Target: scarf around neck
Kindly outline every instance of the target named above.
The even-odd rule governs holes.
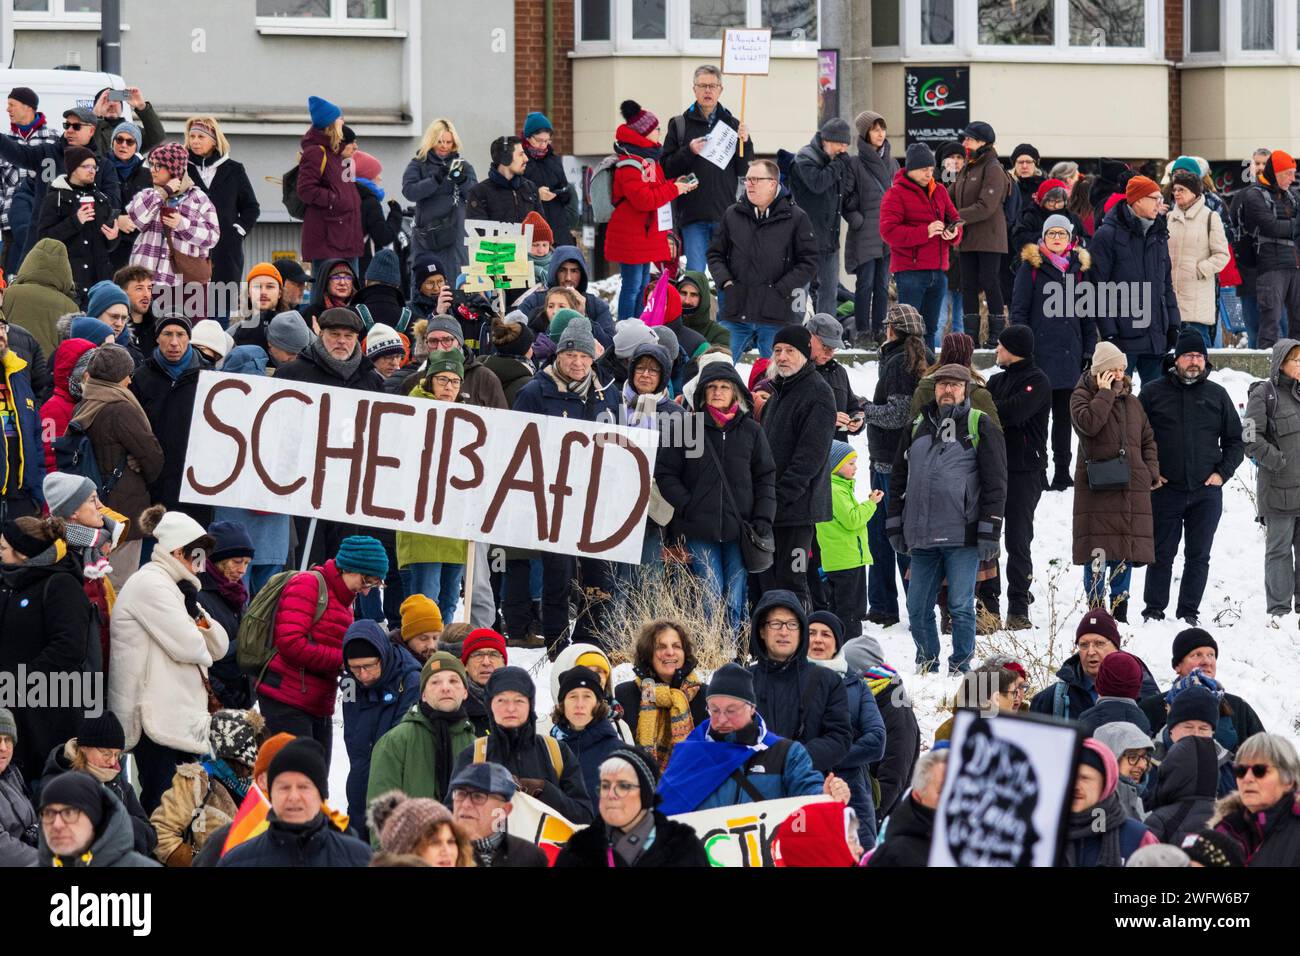
[[[420,712],[432,726],[435,739],[434,745],[435,755],[434,763],[436,779],[437,792],[444,799],[448,797],[452,765],[458,755],[452,752],[451,732],[452,726],[467,719],[463,705],[455,711],[445,712],[437,710],[422,699],[417,702]]]
[[[580,382],[575,382],[569,379],[560,372],[556,363],[551,363],[543,371],[557,386],[563,392],[570,392],[577,395],[585,402],[594,382],[594,374],[589,372],[587,376]]]
[[[356,372],[364,356],[359,341],[351,354],[346,360],[340,360],[334,357],[327,349],[320,338],[316,336],[308,347],[308,351],[317,362],[337,377],[344,381],[349,381]]]
[[[127,387],[115,382],[109,382],[97,379],[89,379],[84,386],[81,401],[77,404],[73,418],[81,426],[89,428],[101,410],[111,404],[124,402],[132,406],[139,414],[139,418],[147,424],[147,418],[137,398]]]
[[[1095,805],[1080,812],[1070,812],[1068,824],[1069,829],[1065,851],[1065,866],[1070,867],[1078,866],[1079,851],[1086,840],[1095,837],[1100,838],[1100,849],[1095,867],[1123,867],[1120,844],[1120,834],[1127,817],[1120,803],[1118,793],[1113,791],[1110,795]]]
[[[189,369],[194,357],[193,345],[187,345],[186,350],[178,361],[174,363],[165,358],[160,348],[156,347],[153,353],[154,358],[165,373],[175,382]]]
[[[1040,241],[1039,246],[1040,253],[1058,269],[1063,274],[1067,273],[1069,269],[1069,249],[1068,247],[1065,254],[1057,254],[1049,251],[1045,244]]]
[[[253,781],[251,776],[247,778],[240,778],[223,758],[209,757],[201,762],[201,766],[212,780],[218,782],[230,792],[236,804],[242,803]]]
[[[734,403],[727,410],[719,410],[711,405],[705,405],[706,409],[720,428],[732,421],[738,413],[739,409],[739,403]]]
[[[237,612],[242,612],[248,603],[249,595],[247,587],[243,578],[232,581],[218,570],[213,569],[211,577],[216,586],[217,592],[224,601]]]
[[[658,426],[655,414],[660,400],[666,396],[666,390],[653,393],[641,394],[637,393],[630,380],[625,383],[623,390],[623,398],[628,411],[628,426],[639,428],[647,430],[656,430]]]
[[[385,197],[385,190],[381,187],[369,179],[357,176],[355,180],[357,184],[365,186],[382,203]]]
[[[696,672],[692,670],[683,680],[679,688],[657,681],[651,677],[639,678],[640,704],[635,723],[635,737],[638,745],[650,748],[661,772],[666,768],[670,756],[675,746],[688,738],[695,728],[690,705],[703,686]]]
[[[537,161],[543,160],[550,153],[552,148],[549,143],[540,149],[532,146],[527,138],[521,135],[522,144],[527,156],[532,160]]]

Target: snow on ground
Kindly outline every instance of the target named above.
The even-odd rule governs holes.
[[[1255,466],[1247,459],[1224,490],[1224,512],[1215,539],[1208,582],[1200,613],[1201,625],[1215,636],[1220,648],[1218,677],[1228,690],[1245,698],[1255,709],[1268,730],[1285,734],[1300,746],[1300,618],[1291,614],[1280,629],[1269,628],[1263,588],[1263,530],[1254,515]],[[1035,522],[1033,602],[1029,613],[1035,629],[977,638],[976,661],[994,651],[1017,652],[1025,659],[1042,661],[1041,667],[1030,666],[1031,677],[1056,667],[1073,652],[1074,630],[1085,608],[1081,567],[1071,566],[1072,492],[1043,492]],[[898,670],[912,699],[927,746],[936,728],[944,719],[956,682],[941,674],[922,676],[913,673],[914,647],[907,627],[906,606],[900,600],[903,623],[886,628],[864,622],[864,631],[879,638],[890,664]],[[1186,626],[1176,619],[1145,623],[1140,618],[1145,569],[1133,572],[1130,623],[1120,626],[1126,648],[1143,659],[1163,688],[1172,678],[1169,653],[1174,636]],[[509,663],[529,668],[537,683],[537,712],[548,714],[553,704],[550,688],[550,665],[542,651],[511,648]],[[340,807],[348,769],[340,708],[336,708],[330,786]],[[1251,376],[1232,370],[1215,371],[1212,378],[1226,388],[1242,413]],[[847,368],[856,394],[873,395],[879,367],[873,362]],[[1182,571],[1181,551],[1174,568],[1169,613],[1171,618]],[[868,469],[863,467],[858,474],[859,496],[865,498],[870,490]],[[868,454],[865,434],[851,440],[865,464]],[[631,678],[630,664],[615,668],[615,682]],[[1058,623],[1055,635],[1049,628],[1054,601]],[[945,657],[951,648],[949,636],[941,635]],[[742,378],[748,378],[748,363],[741,368]]]

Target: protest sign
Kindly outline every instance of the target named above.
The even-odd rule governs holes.
[[[772,30],[768,28],[755,28],[751,29],[723,29],[721,69],[724,74],[750,75],[767,75],[770,70],[770,58]]]
[[[728,168],[734,157],[739,138],[735,130],[723,122],[717,122],[713,129],[705,138],[705,145],[700,155],[719,168],[724,170]]]
[[[1033,715],[1005,715],[985,717],[975,710],[958,710],[954,721],[951,748],[942,795],[937,809],[928,866],[1055,867],[1064,841],[1073,791],[1076,756],[1083,736],[1076,726]]]
[[[469,263],[461,270],[465,278],[460,290],[470,293],[479,292],[488,293],[509,288],[517,288],[529,286],[533,279],[533,268],[528,256],[532,238],[532,225],[467,219],[465,226]]]
[[[180,498],[186,502],[222,505],[639,564],[653,466],[661,435],[654,431],[265,378],[203,371],[198,382]]]

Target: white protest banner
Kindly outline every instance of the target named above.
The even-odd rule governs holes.
[[[1033,715],[1003,715],[989,718],[974,710],[958,710],[954,721],[951,749],[941,798],[936,813],[928,865],[952,867],[1055,867],[1064,841],[1074,784],[1075,760],[1083,735],[1076,726]]]
[[[512,810],[506,820],[508,834],[535,844],[542,850],[552,866],[559,850],[576,831],[584,829],[583,825],[573,824],[553,809],[523,791],[517,791],[511,799]]]
[[[826,796],[817,795],[776,799],[675,815],[671,819],[691,826],[703,844],[712,865],[716,867],[757,867],[772,866],[771,842],[777,828],[785,819],[805,805],[826,800]]]
[[[769,27],[751,29],[727,29],[723,31],[721,70],[724,74],[749,75],[769,75],[772,31]]]
[[[705,138],[705,146],[699,155],[721,169],[726,169],[732,161],[739,140],[738,133],[725,123],[719,121]]]
[[[198,383],[180,498],[186,502],[221,505],[639,564],[659,431],[655,431],[243,375],[202,372]]]

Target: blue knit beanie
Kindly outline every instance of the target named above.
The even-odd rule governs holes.
[[[368,282],[375,281],[401,289],[400,270],[400,266],[396,253],[390,249],[382,249],[374,255],[365,273],[364,280]]]
[[[208,528],[208,534],[214,539],[214,547],[208,558],[215,562],[230,558],[243,557],[254,558],[255,548],[247,531],[241,523],[230,521],[213,521]]]
[[[109,308],[118,304],[124,305],[130,308],[131,303],[125,292],[110,280],[106,279],[98,282],[91,286],[89,290],[87,309],[87,314],[98,319]]]
[[[553,127],[550,121],[542,112],[531,112],[526,116],[523,128],[523,137],[528,138],[540,131],[553,131]]]
[[[70,329],[70,338],[79,338],[93,342],[97,347],[105,343],[106,338],[114,336],[112,328],[97,318],[87,315],[80,315],[73,319]]]
[[[114,138],[123,133],[132,136],[136,144],[137,152],[142,148],[142,132],[139,126],[129,121],[124,120],[114,128],[113,133]]]
[[[343,539],[335,558],[335,564],[340,571],[357,573],[383,579],[387,577],[389,566],[388,558],[382,544],[375,537],[355,535]]]
[[[322,98],[315,96],[310,96],[308,100],[308,108],[313,128],[326,129],[343,114],[341,109],[334,104]]]
[[[850,457],[856,456],[857,452],[849,443],[837,440],[832,440],[829,458],[830,468],[833,472]]]

